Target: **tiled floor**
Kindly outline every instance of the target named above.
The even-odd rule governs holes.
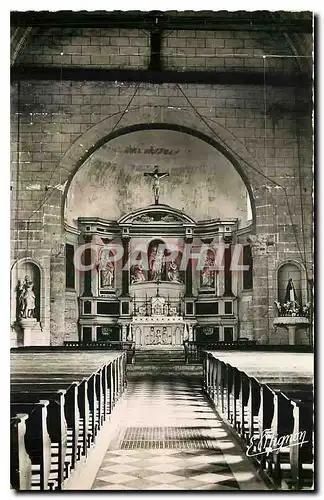
[[[266,486],[257,475],[253,466],[232,438],[221,421],[210,407],[203,395],[199,384],[193,384],[189,379],[178,377],[160,377],[144,376],[130,382],[119,412],[122,416],[117,437],[109,446],[92,487],[93,490],[225,490],[267,490]]]

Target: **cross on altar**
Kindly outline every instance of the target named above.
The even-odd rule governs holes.
[[[153,178],[153,184],[152,189],[154,193],[154,197],[155,203],[157,206],[159,204],[160,186],[160,179],[165,178],[163,177],[169,176],[169,173],[160,173],[159,171],[159,167],[155,165],[154,172],[144,173],[144,176],[148,176]]]

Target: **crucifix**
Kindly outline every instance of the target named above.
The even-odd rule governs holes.
[[[155,205],[159,205],[160,185],[160,179],[165,178],[163,177],[169,176],[169,173],[160,173],[159,171],[159,167],[155,165],[154,171],[149,173],[144,173],[144,176],[148,176],[153,178],[153,184],[152,189],[154,193]]]

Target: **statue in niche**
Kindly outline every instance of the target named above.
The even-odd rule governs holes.
[[[171,261],[173,262],[170,262],[168,270],[168,277],[169,281],[177,283],[181,283],[179,269],[177,264],[175,261]]]
[[[34,283],[30,279],[28,275],[26,275],[23,283],[19,282],[18,284],[19,300],[19,318],[30,319],[34,317],[35,308],[35,304]]]
[[[108,261],[104,270],[101,271],[101,287],[104,288],[113,288],[114,278],[114,271],[115,271],[114,267],[114,263],[110,261]]]
[[[132,265],[131,274],[131,281],[132,285],[134,283],[141,282],[145,281],[145,277],[144,275],[142,262],[141,261],[133,266]]]
[[[211,252],[207,252],[205,258],[204,266],[202,271],[201,274],[201,286],[204,287],[214,287],[215,285],[215,273],[213,267],[214,269],[215,258],[213,253]]]
[[[149,257],[149,258],[150,281],[160,281],[162,276],[163,271],[165,266],[164,252],[164,248],[161,248],[157,245],[152,247]]]

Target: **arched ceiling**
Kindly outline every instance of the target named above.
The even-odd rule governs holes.
[[[78,217],[97,217],[115,221],[130,213],[154,203],[152,188],[152,179],[144,175],[158,165],[160,171],[170,174],[161,181],[160,202],[186,214],[197,222],[205,220],[237,218],[241,227],[249,223],[248,192],[242,179],[230,161],[214,147],[195,137],[185,133],[167,129],[165,130],[141,130],[120,136],[105,143],[91,155],[73,177],[66,196],[65,221],[70,226],[76,226]]]

